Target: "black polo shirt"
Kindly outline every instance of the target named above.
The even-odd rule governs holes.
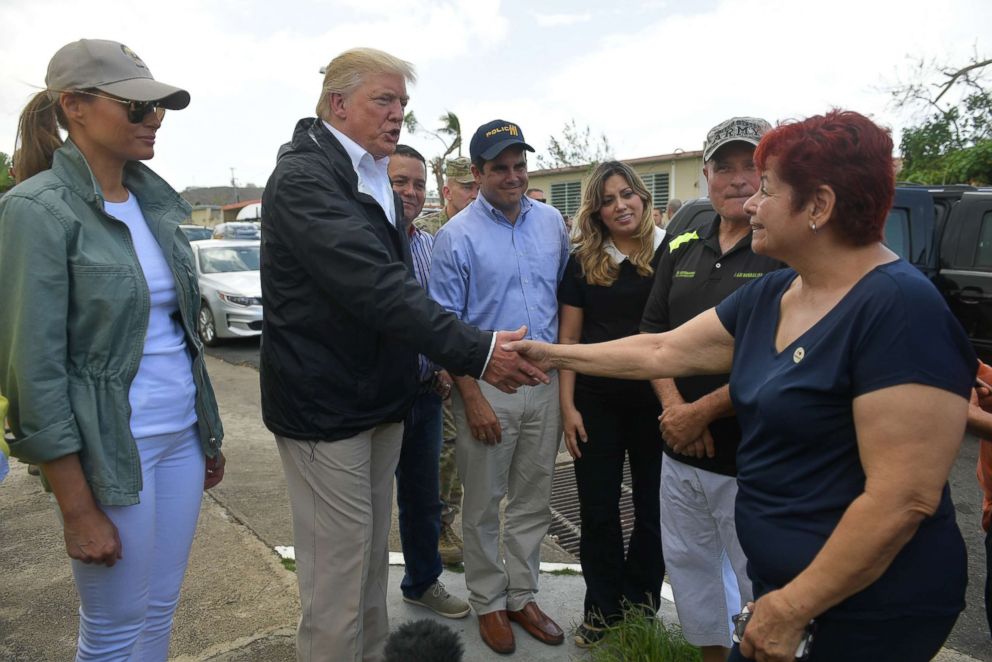
[[[617,279],[609,286],[590,285],[582,272],[581,264],[573,252],[569,258],[563,278],[558,287],[558,303],[582,309],[583,315],[580,342],[584,344],[604,342],[637,334],[646,302],[653,286],[654,274],[642,276],[628,259],[620,263]],[[577,373],[575,391],[611,404],[633,405],[657,408],[658,402],[648,382],[593,376]],[[651,260],[651,267],[656,270],[665,245],[660,244]]]
[[[666,246],[656,271],[655,281],[646,305],[640,327],[642,332],[657,333],[676,328],[705,310],[715,306],[741,286],[783,266],[781,262],[755,253],[751,249],[751,236],[750,232],[725,254],[721,252],[719,241],[720,218],[715,214],[710,224],[674,237],[666,237]],[[708,426],[715,443],[715,458],[696,458],[677,454],[665,443],[664,452],[684,463],[702,469],[729,476],[736,475],[736,453],[741,433],[736,417],[716,419]],[[729,374],[678,378],[674,381],[685,402],[692,402],[729,383]]]

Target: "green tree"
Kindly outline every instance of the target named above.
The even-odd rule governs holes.
[[[564,125],[560,137],[550,136],[547,149],[547,155],[539,154],[537,158],[537,165],[542,168],[557,168],[584,165],[593,166],[612,157],[612,149],[604,133],[597,137],[593,137],[589,125],[580,130],[576,125],[575,120],[571,119]]]
[[[975,55],[963,68],[940,67],[931,62],[920,61],[915,64],[910,82],[899,84],[889,90],[895,107],[913,112],[917,123],[904,130],[900,143],[903,164],[900,179],[926,184],[968,183],[976,185],[992,184],[992,89],[987,80],[992,59],[983,59]]]
[[[12,159],[5,153],[0,151],[0,194],[12,188],[15,184],[14,179],[11,175]]]
[[[437,139],[442,143],[444,150],[442,154],[429,159],[428,163],[431,171],[435,178],[438,195],[440,196],[444,181],[444,164],[446,159],[457,150],[457,157],[462,155],[461,151],[462,141],[460,121],[454,112],[448,111],[439,117],[440,127],[435,131],[424,129],[418,122],[413,111],[408,111],[404,118],[405,128],[412,134],[421,130],[425,133]]]

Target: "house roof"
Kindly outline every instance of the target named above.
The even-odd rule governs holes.
[[[241,201],[228,204],[222,206],[221,209],[225,211],[239,209],[243,208],[249,205],[261,203],[261,198],[256,199]]]
[[[629,165],[634,166],[659,161],[680,160],[694,158],[702,158],[703,150],[696,150],[692,151],[679,151],[674,153],[628,159],[618,159]],[[589,168],[591,164],[583,164],[583,165],[560,167],[529,171],[529,176],[540,176],[560,174],[565,174],[575,172],[586,172]]]

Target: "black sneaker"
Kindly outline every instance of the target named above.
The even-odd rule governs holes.
[[[600,641],[607,633],[607,629],[594,626],[584,622],[577,627],[573,636],[574,642],[578,647],[584,649],[592,647]]]

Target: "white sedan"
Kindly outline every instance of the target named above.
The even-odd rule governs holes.
[[[225,338],[260,336],[262,324],[262,303],[259,266],[260,258],[260,242],[256,240],[204,240],[191,243],[201,296],[201,303],[198,316],[198,331],[203,344],[213,346]]]

